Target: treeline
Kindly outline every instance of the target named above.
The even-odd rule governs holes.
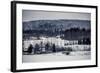
[[[74,50],[70,47],[66,48],[62,47],[58,47],[54,44],[51,45],[50,43],[46,43],[44,46],[41,44],[35,44],[35,45],[34,47],[31,43],[29,46],[27,50],[28,51],[25,51],[23,49],[23,54],[25,54],[25,52],[27,52],[27,54],[30,54],[28,55],[33,54],[45,54],[59,52],[66,51],[70,52]]]
[[[64,28],[58,29],[56,29],[56,28],[52,30],[48,29],[41,29],[29,30],[23,31],[23,38],[34,36],[35,37],[47,36],[50,37],[56,37],[58,34],[62,39],[71,40],[79,40],[85,38],[89,38],[90,40],[91,36],[91,30],[89,29],[82,28],[84,29],[76,28],[72,28],[64,30],[62,29]]]
[[[75,40],[88,39],[86,38],[91,39],[91,30],[89,29],[84,29],[86,28],[81,29],[77,28],[70,28],[72,29],[68,29],[64,31],[64,39],[71,40]]]
[[[34,48],[32,44],[30,44],[26,52],[29,54],[31,54],[33,51],[33,54],[41,54],[46,53],[44,54],[49,53],[53,53],[54,51],[54,53],[59,51],[63,51],[65,49],[61,48],[57,48],[55,44],[49,45],[51,44],[47,43],[43,46],[43,43],[39,44],[35,44]],[[24,49],[23,52],[25,52]]]

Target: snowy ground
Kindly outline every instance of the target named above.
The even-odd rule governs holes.
[[[46,62],[59,61],[67,61],[80,60],[86,60],[91,59],[91,55],[90,51],[86,51],[82,52],[84,51],[81,51],[77,52],[71,52],[71,54],[70,55],[66,55],[61,52],[57,53],[48,54],[34,55],[23,55],[22,59],[23,63],[34,62]]]

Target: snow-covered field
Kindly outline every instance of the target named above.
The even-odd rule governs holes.
[[[89,51],[80,51],[76,52],[71,52],[70,55],[66,55],[61,52],[48,54],[34,55],[23,55],[22,58],[23,63],[27,63],[31,62],[35,63],[33,62],[46,62],[59,61],[67,61],[80,60],[87,60],[91,59],[91,52]]]

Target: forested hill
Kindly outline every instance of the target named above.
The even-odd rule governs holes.
[[[85,28],[86,29],[90,29],[91,25],[89,20],[64,20],[60,19],[58,20],[39,20],[31,21],[23,22],[23,29],[24,31],[29,30],[38,30],[42,29],[40,30],[44,29],[42,30],[46,29],[49,30],[47,29],[52,30],[56,28],[57,29],[61,29],[62,28],[64,30],[72,28],[77,28],[81,29]]]

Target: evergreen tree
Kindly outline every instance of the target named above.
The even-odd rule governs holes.
[[[45,46],[46,53],[47,52],[48,52],[50,45],[48,42]]]
[[[35,52],[35,54],[39,51],[39,47],[40,48],[38,44],[35,44],[34,54]]]
[[[54,53],[55,51],[56,53],[56,48],[54,43],[52,47]]]
[[[32,53],[32,52],[33,47],[31,43],[30,46],[28,48],[28,53]]]

